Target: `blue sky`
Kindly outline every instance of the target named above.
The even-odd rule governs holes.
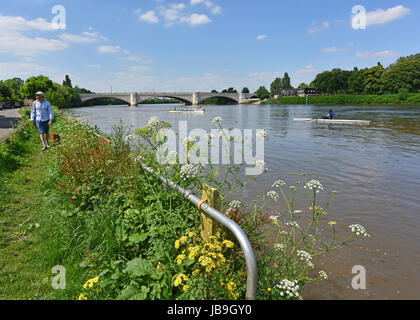
[[[277,77],[281,77],[287,71],[291,77],[293,85],[313,80],[317,73],[336,67],[351,69],[355,66],[360,68],[374,65],[379,61],[387,66],[399,57],[420,52],[420,2],[416,0],[362,0],[358,1],[342,0],[272,0],[250,1],[224,0],[143,0],[122,0],[118,1],[104,0],[1,0],[0,9],[0,80],[17,76],[25,79],[32,75],[45,74],[60,83],[67,72],[74,83],[97,92],[120,91],[207,91],[235,86],[239,91],[244,85],[255,91],[260,85],[268,86]],[[362,5],[367,10],[366,29],[356,31],[352,26],[352,10],[355,5]],[[65,7],[66,28],[62,29],[53,28],[52,24],[55,14],[51,10],[56,4]]]

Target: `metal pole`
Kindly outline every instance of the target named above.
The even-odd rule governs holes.
[[[212,207],[204,203],[201,207],[201,210],[207,213],[211,217],[216,220],[231,231],[235,237],[237,239],[245,257],[247,268],[247,276],[246,299],[249,300],[256,300],[257,274],[257,268],[255,255],[250,242],[246,235],[239,225],[230,219],[225,215]],[[156,173],[156,171],[142,164],[141,163],[142,168],[149,173],[157,175],[162,182],[181,193],[184,197],[195,205],[198,205],[202,200],[193,194],[192,191],[184,189],[170,180],[163,177]]]

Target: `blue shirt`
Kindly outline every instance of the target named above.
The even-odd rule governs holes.
[[[330,119],[333,119],[334,116],[333,112],[329,112],[329,115]]]
[[[47,100],[43,100],[42,104],[37,100],[33,103],[31,111],[31,121],[39,121],[43,122],[52,120],[54,119],[54,115],[53,110],[51,104]]]

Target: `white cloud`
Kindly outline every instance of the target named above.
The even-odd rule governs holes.
[[[87,35],[86,33],[83,35],[79,35],[64,33],[59,36],[61,40],[62,40],[68,43],[88,43],[97,42],[99,39],[90,35],[89,32]]]
[[[321,32],[330,28],[331,24],[328,22],[322,22],[321,24],[315,23],[314,23],[312,27],[307,30],[307,33],[310,34]]]
[[[151,23],[158,23],[159,21],[158,17],[156,15],[155,11],[151,10],[153,11],[149,11],[142,15],[140,15],[139,20]]]
[[[327,53],[332,53],[344,51],[346,49],[336,47],[334,46],[326,48],[321,49],[323,50],[321,51]]]
[[[312,74],[317,72],[317,71],[313,66],[309,65],[304,68],[300,69],[298,69],[298,70],[293,73],[295,74],[309,74],[307,73]]]
[[[262,40],[267,38],[267,35],[258,35],[257,38],[257,40]]]
[[[147,66],[142,66],[135,65],[128,67],[128,70],[131,71],[138,72],[142,72],[151,70],[151,68]]]
[[[5,79],[15,77],[17,76],[25,79],[31,76],[38,75],[41,73],[55,73],[58,71],[53,68],[31,63],[16,62],[12,63],[0,63],[0,78]]]
[[[56,30],[51,23],[42,18],[38,18],[33,20],[27,20],[21,17],[17,16],[6,16],[0,15],[0,30],[25,31],[36,30],[45,31]]]
[[[103,45],[98,47],[98,51],[101,53],[106,53],[104,54],[111,53],[117,53],[121,50],[120,46],[107,46]]]
[[[180,18],[182,22],[186,22],[193,26],[197,25],[201,25],[206,24],[212,22],[212,20],[206,15],[205,14],[201,14],[193,13],[193,14],[187,17]]]
[[[411,10],[401,5],[392,8],[386,9],[388,10],[379,9],[367,13],[366,18],[366,24],[367,26],[375,24],[379,25],[388,23],[393,21],[399,19],[403,18],[411,12]]]
[[[101,68],[101,65],[99,64],[90,64],[89,63],[88,68],[98,69]]]
[[[364,59],[383,58],[395,58],[399,56],[399,53],[395,51],[385,50],[386,51],[374,52],[357,52],[356,55],[359,58]]]

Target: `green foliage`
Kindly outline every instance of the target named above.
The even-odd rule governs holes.
[[[232,87],[229,88],[224,90],[223,89],[222,93],[238,93],[236,89]]]
[[[250,93],[249,89],[246,87],[244,87],[242,91],[242,93]]]
[[[68,74],[66,74],[65,79],[64,81],[63,79],[63,84],[61,85],[66,86],[72,88],[72,83],[70,78]]]
[[[281,78],[277,78],[271,83],[270,88],[270,90],[272,95],[280,95],[282,93],[283,85],[282,80]]]
[[[414,56],[406,58],[400,58],[396,64],[390,66],[384,73],[381,80],[383,87],[383,91],[386,93],[398,93],[402,89],[406,89],[410,92],[416,93],[420,88],[420,55],[417,55],[417,58]]]
[[[291,80],[287,72],[284,75],[284,76],[282,80],[282,89],[286,90],[291,89],[292,89],[291,82]]]
[[[37,91],[41,91],[45,93],[47,93],[49,89],[54,89],[54,83],[48,77],[41,75],[40,76],[32,77],[28,78],[23,86],[21,87],[20,94],[23,98],[33,99],[35,98],[35,94]]]
[[[54,84],[53,88],[49,89],[46,93],[46,98],[51,104],[59,106],[62,108],[67,108],[76,107],[80,105],[81,101],[79,93],[74,89],[70,87],[65,85],[61,86],[57,84]]]
[[[8,87],[4,82],[0,80],[0,101],[5,100],[7,100],[11,98],[11,91]]]
[[[258,97],[259,98],[263,100],[268,98],[270,97],[270,93],[264,86],[260,86],[256,93]]]

